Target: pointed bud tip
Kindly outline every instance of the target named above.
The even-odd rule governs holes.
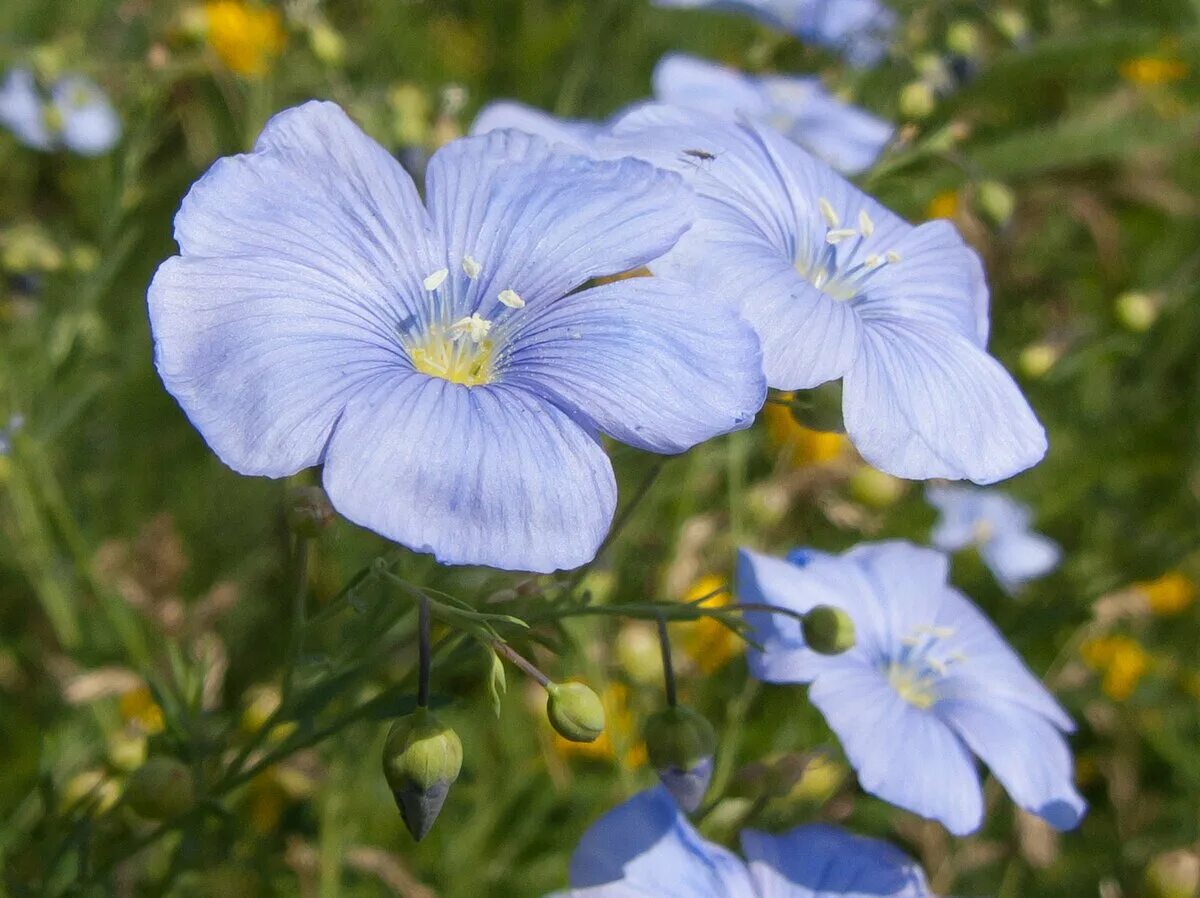
[[[717,741],[716,733],[710,722],[696,711],[685,706],[676,706],[656,713],[647,720],[644,732],[648,756],[662,783],[685,811],[692,812],[698,808],[710,784]]]
[[[824,655],[835,655],[843,653],[855,645],[855,629],[853,621],[844,610],[826,605],[819,605],[810,610],[805,616],[802,626],[805,643],[812,650]]]
[[[456,733],[442,723],[428,709],[418,708],[415,712],[394,722],[389,731],[383,751],[383,770],[404,823],[415,840],[419,841],[427,835],[441,811],[450,787],[460,775],[462,760],[462,744]]]
[[[583,683],[574,682],[548,684],[547,715],[552,726],[563,738],[573,742],[587,743],[595,741],[603,732],[605,724],[605,715],[602,702],[595,692]]]

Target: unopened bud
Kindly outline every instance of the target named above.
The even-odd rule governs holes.
[[[899,100],[901,112],[906,118],[915,119],[925,118],[932,114],[936,106],[936,98],[933,90],[925,81],[917,80],[907,85],[902,89]]]
[[[1016,197],[1012,189],[997,181],[984,181],[979,183],[977,190],[977,202],[980,209],[996,224],[1000,226],[1007,225],[1011,220],[1016,208]]]
[[[853,621],[844,610],[826,605],[818,605],[805,614],[802,626],[803,635],[807,647],[823,655],[835,655],[843,653],[855,645],[855,629]]]
[[[1159,312],[1159,302],[1155,296],[1140,292],[1127,292],[1118,297],[1115,303],[1116,312],[1118,318],[1124,326],[1133,331],[1144,332],[1150,329],[1158,318]]]
[[[547,715],[552,726],[562,737],[572,742],[589,743],[597,739],[604,730],[605,716],[603,704],[594,691],[584,684],[577,682],[548,684]]]
[[[656,713],[646,721],[645,735],[648,757],[660,780],[683,810],[691,812],[698,808],[710,784],[717,741],[715,730],[707,719],[692,709],[682,706],[676,706]]]
[[[130,776],[125,789],[125,802],[140,815],[151,820],[164,820],[184,814],[193,806],[195,799],[195,784],[190,769],[179,760],[165,756],[156,756],[149,759]]]
[[[310,486],[296,488],[289,493],[286,500],[285,513],[288,526],[296,535],[307,538],[316,538],[334,519],[334,510],[324,491],[320,487]]]
[[[1200,894],[1200,857],[1194,852],[1182,849],[1161,854],[1154,858],[1146,869],[1146,893],[1149,898],[1194,898]]]
[[[419,841],[427,835],[440,813],[450,787],[459,776],[462,762],[462,744],[456,733],[442,723],[427,709],[419,708],[411,714],[395,721],[389,730],[383,753],[383,767],[385,776],[405,825],[415,840]]]
[[[1029,378],[1036,379],[1042,377],[1050,371],[1058,361],[1062,353],[1060,348],[1049,343],[1042,342],[1030,345],[1023,350],[1019,358],[1019,367],[1022,373]]]

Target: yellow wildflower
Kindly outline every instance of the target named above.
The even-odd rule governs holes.
[[[847,452],[848,440],[843,433],[816,431],[803,426],[797,421],[788,407],[770,401],[763,410],[768,436],[773,444],[789,450],[793,463],[797,465],[826,465],[840,458]],[[785,402],[791,398],[791,394],[784,393],[778,398]]]
[[[1144,56],[1128,60],[1121,65],[1120,73],[1123,78],[1133,84],[1144,87],[1151,87],[1180,81],[1189,75],[1189,66],[1180,60],[1158,56]]]
[[[119,712],[124,722],[132,725],[146,735],[152,735],[162,732],[165,726],[162,709],[154,700],[150,689],[143,685],[123,693],[119,701]]]
[[[733,657],[744,650],[743,640],[715,619],[707,617],[693,622],[675,624],[672,629],[678,634],[678,646],[702,674],[710,674],[720,669]],[[703,603],[704,607],[717,608],[731,604],[733,600],[723,578],[713,573],[699,578],[684,596],[684,602],[694,602],[709,596]]]
[[[937,194],[928,202],[925,215],[926,219],[955,219],[960,211],[960,197],[957,190],[948,190]]]
[[[590,743],[572,742],[555,733],[553,737],[553,743],[557,751],[563,755],[583,757],[595,760],[610,761],[618,758],[626,768],[635,769],[645,765],[647,759],[646,748],[640,737],[636,720],[629,703],[629,690],[623,683],[609,683],[600,695],[605,712],[605,729],[599,737]]]
[[[1170,571],[1154,580],[1134,584],[1133,588],[1145,597],[1150,609],[1154,614],[1165,616],[1179,614],[1188,608],[1196,598],[1196,586],[1184,573],[1177,571]]]
[[[207,29],[207,40],[222,62],[231,70],[246,77],[261,77],[268,71],[271,61],[282,51],[286,38],[280,13],[276,9],[254,5],[236,0],[214,0],[205,4],[204,10]]]
[[[1132,695],[1138,683],[1149,667],[1150,657],[1135,639],[1124,635],[1112,635],[1093,638],[1084,643],[1080,650],[1084,663],[1102,675],[1101,687],[1108,696],[1116,701],[1124,701]]]

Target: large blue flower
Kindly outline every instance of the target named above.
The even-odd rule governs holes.
[[[841,741],[864,789],[894,804],[943,823],[955,835],[973,832],[982,822],[983,804],[975,757],[984,760],[1018,805],[1061,830],[1075,827],[1086,809],[1074,786],[1072,756],[1063,734],[1074,729],[1069,717],[976,607],[947,583],[948,561],[940,552],[902,542],[863,544],[838,557],[806,551],[786,561],[743,550],[739,557],[738,588],[740,598],[806,612],[818,604],[843,608],[856,624],[856,646],[840,656],[821,656],[806,648],[797,624],[788,617],[758,613],[748,615],[762,650],[750,653],[751,673],[768,683],[810,683],[809,696]]]
[[[850,64],[861,67],[874,66],[885,56],[890,38],[896,24],[896,14],[879,0],[655,0],[658,6],[681,8],[705,8],[745,13],[793,34],[803,40],[840,52]]]
[[[1038,463],[1046,451],[1045,433],[1012,378],[986,350],[989,298],[981,261],[947,220],[912,226],[770,128],[752,123],[733,124],[677,107],[650,105],[631,111],[595,142],[600,153],[634,155],[681,172],[701,195],[697,225],[652,270],[712,287],[721,295],[742,297],[742,312],[761,336],[767,384],[783,390],[805,389],[843,377],[843,411],[847,432],[862,455],[873,465],[898,477],[965,479],[990,484]]]
[[[88,79],[77,75],[64,76],[54,83],[47,96],[43,94],[31,70],[19,68],[10,71],[0,86],[0,124],[12,132],[19,141],[32,148],[47,151],[62,147],[85,156],[93,156],[105,153],[118,143],[121,133],[120,121],[111,103],[101,89]]]
[[[332,502],[346,517],[416,550],[433,552],[441,561],[537,571],[574,567],[592,558],[611,521],[616,498],[613,470],[598,441],[600,432],[650,452],[676,453],[718,433],[748,425],[764,394],[757,341],[728,303],[689,286],[657,278],[636,278],[580,290],[590,279],[641,267],[669,248],[691,223],[689,194],[679,177],[631,159],[606,164],[554,151],[541,140],[514,131],[457,141],[440,150],[429,163],[424,206],[408,174],[334,104],[313,102],[273,117],[251,154],[221,159],[189,192],[174,223],[181,253],[161,265],[148,292],[157,366],[164,383],[220,458],[239,472],[280,478],[319,463]]]
[[[972,545],[978,546],[980,554],[1003,588],[1011,594],[1028,581],[1045,575],[1057,566],[1061,557],[1060,547],[1053,541],[1031,529],[1032,512],[1029,507],[996,490],[986,490],[963,486],[931,486],[926,491],[927,499],[940,511],[940,518],[931,535],[933,544],[944,551],[956,551]]]
[[[930,898],[932,894],[918,865],[889,843],[849,834],[838,827],[816,824],[801,826],[777,836],[754,830],[743,831],[740,842],[748,864],[723,847],[707,841],[695,830],[664,789],[658,788],[637,795],[603,816],[585,834],[572,859],[570,870],[571,890],[558,898]]]

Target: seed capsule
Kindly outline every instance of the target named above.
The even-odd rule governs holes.
[[[818,605],[805,615],[802,627],[804,639],[807,646],[822,655],[835,655],[843,653],[855,645],[855,629],[853,621],[844,610],[826,605]]]
[[[603,705],[594,691],[584,684],[576,682],[552,683],[548,686],[547,715],[554,729],[566,739],[575,742],[587,743],[596,740],[604,730],[605,716]]]

